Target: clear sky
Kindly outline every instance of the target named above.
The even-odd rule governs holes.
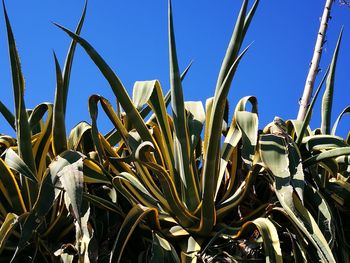
[[[256,95],[259,103],[259,125],[262,129],[276,115],[286,119],[296,118],[298,107],[298,101],[302,93],[325,1],[317,0],[310,1],[298,0],[272,1],[262,0],[247,35],[244,46],[254,42],[239,67],[232,85],[229,96],[231,111],[240,98],[247,95]],[[134,81],[140,80],[159,79],[165,92],[169,89],[168,43],[167,36],[167,0],[130,0],[126,1],[106,0],[89,0],[86,19],[81,35],[93,45],[115,71],[131,94]],[[52,51],[56,52],[62,68],[70,40],[66,34],[51,23],[56,22],[74,31],[85,1],[81,0],[37,1],[7,0],[6,4],[19,51],[26,82],[25,98],[27,107],[32,108],[42,102],[54,102],[55,72]],[[236,0],[209,0],[195,1],[173,0],[174,21],[180,68],[184,69],[190,61],[195,61],[183,84],[185,100],[204,100],[213,95],[218,72],[242,1]],[[67,132],[79,122],[84,120],[90,122],[87,105],[89,95],[100,94],[114,101],[111,89],[96,67],[82,49],[78,46],[73,66],[67,109]],[[349,90],[350,48],[350,9],[344,6],[340,6],[336,0],[334,4],[323,57],[321,63],[321,69],[325,70],[330,61],[341,26],[345,26],[336,73],[333,114],[332,121],[350,102]],[[13,97],[3,12],[0,12],[0,100],[13,110]],[[312,128],[320,127],[320,103],[318,103],[313,114]],[[345,117],[341,123],[340,135],[344,136],[350,129],[350,117]],[[105,115],[99,114],[99,124],[102,131],[107,131],[110,126]],[[14,134],[10,128],[0,116],[0,133]]]

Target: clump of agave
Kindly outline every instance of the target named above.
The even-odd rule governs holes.
[[[8,33],[16,106],[15,116],[1,103],[0,110],[17,132],[17,139],[1,135],[0,221],[0,245],[2,261],[28,259],[40,261],[85,262],[230,262],[245,261],[300,262],[313,261],[332,262],[349,260],[348,224],[349,208],[348,156],[350,152],[349,137],[345,140],[334,135],[340,119],[350,108],[343,110],[330,133],[329,115],[332,98],[334,74],[341,36],[336,47],[332,62],[317,90],[304,121],[289,120],[285,122],[277,117],[261,131],[258,126],[257,98],[250,96],[242,98],[237,105],[229,124],[227,96],[236,70],[248,47],[241,51],[243,40],[258,4],[258,0],[248,9],[248,1],[244,0],[219,74],[214,96],[206,101],[205,107],[201,102],[184,102],[181,82],[189,68],[180,75],[177,58],[171,4],[169,0],[169,32],[170,90],[165,96],[158,80],[135,82],[132,99],[127,93],[121,81],[94,48],[79,35],[85,15],[85,9],[75,33],[59,25],[72,39],[63,74],[56,59],[57,88],[54,104],[41,104],[29,113],[24,108],[22,76],[11,28],[5,11]],[[74,127],[67,140],[64,123],[70,71],[76,43],[85,50],[109,83],[118,102],[116,112],[106,98],[93,94],[89,100],[90,124],[83,122]],[[322,127],[312,132],[308,126],[313,105],[327,76]],[[99,104],[115,128],[105,135],[99,133],[97,123]],[[169,103],[171,113],[166,109]],[[51,241],[59,233],[59,238]],[[47,111],[48,117],[42,120]]]
[[[81,147],[94,149],[92,145],[83,145],[79,131],[73,131],[70,136],[66,138],[65,121],[65,113],[69,79],[76,43],[72,42],[69,49],[63,74],[55,56],[57,83],[55,99],[55,103],[43,103],[31,110],[26,110],[24,98],[24,83],[14,38],[8,17],[4,5],[4,12],[8,36],[9,56],[10,56],[15,104],[15,115],[10,112],[4,104],[0,102],[0,111],[16,133],[16,138],[4,135],[0,135],[0,171],[1,175],[0,184],[0,240],[1,262],[17,262],[21,259],[25,261],[50,262],[59,261],[58,256],[74,259],[72,255],[79,254],[80,258],[88,258],[88,245],[92,233],[89,218],[94,212],[87,202],[94,198],[89,196],[88,191],[84,192],[88,183],[108,182],[107,178],[98,178],[99,173],[95,171],[99,166],[82,153],[75,150]],[[76,31],[77,35],[81,30],[86,11],[85,7]],[[122,211],[115,207],[115,212],[121,218]]]

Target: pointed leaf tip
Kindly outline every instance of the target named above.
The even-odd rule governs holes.
[[[321,130],[323,134],[330,134],[331,116],[333,104],[334,90],[335,75],[338,56],[342,39],[343,27],[342,27],[334,50],[330,67],[329,73],[327,77],[326,84],[326,88],[322,99],[321,112]]]
[[[55,22],[52,22],[53,24],[64,31],[68,33],[72,33],[72,32],[63,26]]]
[[[6,15],[6,11],[5,2],[6,1],[2,0],[2,3],[5,15]]]
[[[54,50],[52,51],[54,58],[55,62],[59,62],[58,61],[55,51]]]

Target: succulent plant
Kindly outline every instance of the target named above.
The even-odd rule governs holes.
[[[243,40],[259,3],[255,1],[248,11],[248,0],[243,0],[233,33],[221,67],[213,97],[206,100],[205,106],[200,102],[184,101],[182,82],[191,64],[180,74],[176,49],[171,1],[168,14],[169,34],[170,90],[165,96],[159,80],[136,81],[130,97],[119,78],[101,56],[80,34],[86,7],[75,33],[56,23],[72,39],[63,73],[55,56],[57,84],[54,104],[46,103],[38,105],[31,113],[24,106],[22,74],[11,28],[5,11],[7,25],[16,107],[15,116],[1,102],[0,111],[16,131],[18,137],[1,136],[0,181],[0,237],[1,261],[31,260],[53,262],[236,262],[244,261],[291,262],[321,262],[349,261],[348,220],[350,138],[343,139],[334,135],[340,120],[349,110],[349,106],[340,114],[331,131],[329,114],[332,107],[333,84],[341,34],[331,63],[310,104],[304,120],[283,120],[277,117],[263,129],[259,130],[257,98],[248,95],[238,102],[229,123],[227,96],[238,65],[250,46],[242,49]],[[117,100],[115,107],[102,95],[93,95],[88,99],[91,124],[82,121],[74,127],[67,139],[65,125],[66,104],[70,72],[76,44],[83,48],[107,80]],[[325,81],[326,85],[323,101],[321,128],[311,131],[309,124],[314,104]],[[108,134],[100,134],[97,121],[101,108],[114,127]]]

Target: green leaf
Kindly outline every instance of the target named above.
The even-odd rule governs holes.
[[[332,199],[334,199],[339,205],[343,206],[348,203],[349,203],[350,199],[350,184],[341,180],[337,179],[331,179],[326,185],[327,192],[329,192]]]
[[[220,169],[218,178],[217,183],[217,187],[215,197],[215,199],[220,188],[220,184],[224,175],[228,162],[234,150],[237,146],[239,142],[242,138],[242,130],[245,134],[244,144],[250,149],[244,150],[244,159],[248,160],[252,160],[250,156],[252,154],[254,154],[255,148],[257,137],[257,127],[258,123],[257,116],[257,99],[252,96],[247,96],[239,100],[236,106],[234,116],[230,125],[230,127],[224,141],[221,151]],[[240,125],[237,125],[237,113],[244,112],[240,118]],[[249,102],[252,107],[252,113],[248,112],[247,103]],[[248,145],[250,140],[252,144],[250,146]]]
[[[143,220],[147,220],[148,225],[151,229],[158,230],[160,229],[157,209],[144,207],[140,205],[136,205],[130,210],[121,226],[111,251],[110,262],[121,262],[123,252],[126,246],[128,241],[133,233],[135,229]]]
[[[285,139],[281,136],[269,134],[267,135],[260,135],[260,152],[261,158],[267,169],[274,175],[278,176],[278,178],[282,178],[289,179],[290,177],[290,173],[289,169],[284,169],[289,167],[289,163],[287,145]],[[278,185],[279,182],[276,182],[278,190],[284,185]],[[289,182],[285,182],[286,185],[289,185]]]
[[[97,104],[100,100],[101,98],[97,95],[91,95],[89,99],[89,110],[90,116],[92,120],[91,131],[91,135],[93,140],[93,144],[96,151],[98,155],[98,161],[103,164],[103,161],[105,153],[102,146],[100,139],[98,130],[97,125],[98,108]]]
[[[230,69],[236,60],[240,49],[243,42],[244,36],[249,26],[251,17],[247,22],[245,27],[246,14],[248,2],[247,0],[243,0],[243,1],[238,17],[236,21],[235,27],[233,32],[220,70],[216,86],[215,93],[214,97],[218,97],[219,91],[222,88],[224,80],[228,77],[227,81],[230,86],[233,76],[228,74]]]
[[[180,244],[181,250],[181,262],[188,263],[196,263],[197,261],[197,256],[199,253],[201,249],[201,247],[199,243],[191,236],[187,238],[182,242]]]
[[[350,155],[350,147],[344,147],[342,148],[338,148],[320,153],[321,154],[317,154],[305,160],[303,163],[304,168],[330,158],[334,158],[345,155]]]
[[[84,182],[87,183],[96,183],[111,184],[110,179],[105,173],[105,170],[101,164],[90,159],[85,159],[83,160],[84,164],[83,166]]]
[[[322,100],[321,121],[321,128],[322,134],[330,134],[331,116],[334,88],[334,83],[336,66],[341,40],[342,38],[343,28],[342,28],[339,35],[335,50],[334,51],[331,64],[330,67],[330,71],[327,78],[326,87]]]
[[[81,216],[79,220],[75,221],[76,235],[76,246],[78,253],[79,258],[78,262],[88,263],[90,262],[89,255],[89,244],[92,237],[93,233],[91,233],[89,229],[90,227],[88,222],[90,217],[90,207],[89,207],[84,211],[80,211],[82,212]]]
[[[90,194],[83,192],[83,199],[84,199],[97,206],[103,209],[122,215],[124,214],[120,208],[114,203],[110,201],[100,197],[96,195]]]
[[[341,157],[329,159],[325,159],[320,162],[319,165],[320,166],[330,174],[330,176],[338,177],[337,176],[337,175],[339,171],[339,164],[337,161],[338,158],[341,158],[345,156],[341,156]],[[324,188],[328,178],[325,175],[325,171],[320,171],[319,176],[315,178],[315,176],[312,177],[314,177],[316,182],[320,188]],[[317,171],[315,172],[318,172],[318,168]],[[321,179],[320,181],[318,180]]]
[[[98,108],[97,104],[99,101],[101,105],[114,126],[117,130],[122,138],[126,143],[128,142],[129,134],[121,120],[118,116],[114,111],[109,101],[102,97],[97,95],[92,95],[89,99],[89,110],[90,116],[92,120],[91,131],[92,138],[99,158],[100,163],[103,163],[103,159],[105,158],[105,153],[104,149],[102,145],[102,141],[103,137],[99,135],[97,124]],[[131,144],[130,148],[128,144],[127,145],[131,152],[131,149],[135,150]]]
[[[247,165],[252,165],[253,158],[255,151],[257,141],[258,131],[257,103],[256,97],[251,96],[246,96],[239,101],[235,109],[234,117],[233,118],[228,132],[221,150],[221,154],[220,169],[218,178],[217,183],[217,187],[215,197],[216,198],[218,192],[227,166],[228,161],[232,154],[232,153],[237,146],[239,141],[242,139],[242,149],[241,154],[242,158]],[[252,106],[252,112],[248,112],[247,105],[248,101]]]
[[[131,174],[136,178],[137,177],[138,179],[147,190],[160,204],[159,208],[164,210],[173,212],[174,209],[170,208],[169,203],[172,199],[167,196],[167,190],[162,192],[159,187],[158,180],[156,182],[152,172],[148,170],[144,164],[140,162],[134,162],[136,172],[134,172],[127,166],[123,166],[114,158],[110,158],[111,164],[115,167],[117,171],[126,171]],[[132,203],[140,203],[145,205],[154,206],[150,203],[147,200],[138,194],[136,189],[125,180],[113,180],[115,187]],[[143,155],[143,148],[148,152],[149,147],[149,142],[143,142],[136,150],[135,155],[136,159],[139,155]],[[170,178],[168,174],[165,174],[170,181],[170,185],[172,183]],[[160,180],[161,183],[164,180]]]
[[[203,144],[203,148],[202,153],[203,151],[203,156],[205,156],[207,155],[207,151],[209,139],[209,135],[210,129],[209,124],[210,122],[212,109],[213,105],[214,97],[213,97],[206,99],[205,107],[206,117],[206,122],[205,127]]]
[[[141,154],[137,153],[141,151],[141,148],[146,146],[141,144],[135,155],[136,158],[140,164],[152,171],[152,173],[157,175],[162,191],[166,200],[169,205],[171,205],[171,209],[167,212],[171,213],[172,216],[178,219],[180,224],[186,227],[191,226],[199,219],[192,215],[192,213],[188,209],[183,203],[180,198],[179,193],[175,187],[174,182],[166,170],[162,166],[144,159]]]
[[[63,188],[65,192],[65,201],[68,212],[71,206],[74,218],[76,219],[78,223],[80,228],[82,227],[81,222],[82,210],[83,188],[83,181],[84,183],[83,174],[83,161],[84,160],[80,159],[73,163],[68,164],[61,169],[57,174],[57,176],[60,181]]]
[[[324,150],[328,150],[337,148],[341,147],[345,147],[349,146],[341,137],[330,135],[312,135],[314,136],[309,136],[304,138],[303,140],[303,144],[305,144],[306,149],[310,152]]]
[[[258,218],[254,220],[246,222],[240,229],[237,233],[232,236],[232,238],[238,240],[249,237],[249,239],[252,239],[252,233],[257,229],[260,233],[262,239],[264,250],[265,258],[265,262],[279,262],[279,263],[283,262],[281,246],[277,230],[275,226],[270,219],[266,218]],[[244,263],[245,261],[248,259],[244,259]],[[240,259],[242,258],[237,258]]]
[[[13,211],[19,215],[27,211],[20,188],[14,175],[10,169],[8,168],[10,168],[0,157],[0,166],[1,182],[4,186],[5,187],[4,191],[7,193],[3,193],[4,195],[8,197],[8,202],[13,205],[12,206]]]
[[[190,141],[191,145],[190,153],[192,153],[190,156],[191,160],[190,162],[192,165],[192,169],[194,173],[196,184],[199,185],[200,177],[199,173],[200,173],[198,168],[196,164],[196,156],[200,156],[203,152],[197,148],[201,149],[201,135],[203,127],[205,120],[205,115],[204,108],[202,102],[194,102],[185,102],[185,107],[187,114],[187,119],[189,130]]]
[[[41,127],[41,131],[36,135],[37,139],[33,145],[33,152],[35,160],[37,171],[37,178],[40,182],[47,166],[47,158],[49,150],[50,150],[52,134],[52,124],[53,108],[52,104],[48,103],[41,103],[35,107],[29,119],[29,122],[33,128],[36,122],[40,122],[42,123]],[[45,122],[42,119],[46,113],[47,115]]]
[[[238,205],[242,203],[248,195],[254,182],[262,167],[260,164],[254,164],[248,173],[245,179],[233,193],[228,193],[224,200],[223,200],[216,206],[217,210],[216,216],[218,221],[223,219],[226,215],[232,212],[233,208],[237,207]]]
[[[139,133],[144,141],[150,141],[154,143],[153,137],[151,135],[146,125],[143,120],[138,111],[134,106],[122,83],[112,70],[107,64],[104,60],[88,42],[79,36],[75,34],[69,30],[57,24],[54,24],[65,32],[72,38],[81,45],[99,69],[106,79],[110,85],[114,94],[128,116],[130,121]]]
[[[152,246],[151,251],[151,256],[149,260],[149,262],[156,263],[172,263],[170,262],[176,263],[180,263],[180,260],[176,252],[176,251],[170,242],[163,238],[159,235],[157,233],[153,232]]]
[[[0,135],[0,145],[2,148],[4,150],[17,145],[17,143],[16,139],[10,136],[6,135]]]
[[[27,113],[29,117],[28,119],[30,127],[32,134],[32,136],[40,133],[41,131],[42,126],[44,121],[43,122],[42,116],[38,116],[41,114],[34,114],[36,115],[34,119],[33,116],[33,110],[31,109],[27,109]]]
[[[205,122],[205,113],[204,108],[202,102],[198,101],[187,101],[189,102],[185,102],[185,108],[188,113],[188,119],[189,133],[191,140],[191,148],[190,152],[193,153],[195,148],[201,137],[199,136],[201,135],[203,126]]]
[[[249,27],[252,20],[257,9],[258,5],[260,1],[261,0],[256,0],[252,6],[250,10],[247,14],[245,18],[244,25],[242,33],[243,37],[244,37]]]
[[[15,104],[15,119],[16,133],[18,149],[18,153],[20,157],[29,168],[33,174],[36,174],[36,168],[32,148],[31,140],[31,136],[32,136],[28,121],[28,117],[25,105],[24,96],[24,90],[25,86],[23,74],[22,74],[19,56],[17,50],[15,41],[6,9],[4,1],[3,2],[3,7],[6,25],[8,42],[9,53],[12,77],[13,88]],[[24,183],[23,190],[28,207],[31,207],[36,195],[37,191],[36,184],[33,183],[24,178]]]
[[[247,111],[258,114],[258,105],[257,98],[253,96],[246,96],[242,98],[241,98],[237,104],[235,109],[235,113],[241,111]],[[251,110],[249,110],[248,105],[249,102],[251,106]],[[234,122],[234,120],[231,121],[233,122],[232,125]]]
[[[118,144],[120,142],[121,138],[120,134],[119,133],[114,127],[112,130],[111,130],[104,136],[109,143],[110,145],[114,146]]]
[[[350,113],[350,106],[347,107],[340,113],[335,122],[333,126],[331,134],[334,135],[335,135],[337,127],[338,127],[339,122],[343,116],[343,115],[348,114]]]
[[[307,184],[305,188],[305,202],[308,202],[311,207],[316,210],[317,214],[317,221],[318,225],[329,245],[332,248],[336,239],[335,232],[335,228],[333,216],[329,205],[326,200],[319,191],[310,185]]]
[[[65,125],[65,117],[64,100],[63,87],[62,72],[59,63],[54,52],[55,67],[56,69],[56,89],[54,106],[53,113],[52,134],[53,146],[54,154],[57,155],[67,150],[66,128]]]
[[[146,118],[146,117],[151,111],[152,110],[150,106],[148,105],[146,105],[140,112],[140,116],[141,114],[142,118]],[[187,74],[192,65],[193,61],[192,60],[182,73],[180,77],[181,81],[183,81],[183,80]],[[171,90],[169,90],[164,97],[164,102],[167,108],[168,104],[169,105],[171,98]],[[154,118],[151,115],[150,120]]]
[[[295,142],[298,138],[297,137],[300,133],[301,135],[301,130],[303,127],[303,125],[304,121],[298,120],[288,120],[286,121],[287,129],[288,133]],[[308,126],[304,132],[304,136],[308,136],[311,134],[311,130]]]
[[[327,241],[318,226],[316,222],[309,211],[305,208],[298,198],[294,195],[293,194],[293,199],[295,206],[296,210],[297,210],[301,220],[308,231],[309,235],[310,235],[317,246],[318,254],[320,255],[320,259],[323,261],[330,262],[336,262]],[[291,211],[287,211],[289,215],[291,215]],[[304,229],[301,230],[304,232]]]
[[[32,110],[27,110],[29,117],[28,119],[29,125],[34,134],[37,134],[41,132],[42,131],[42,127],[44,123],[44,117],[45,113],[49,110],[47,109],[53,106],[52,105],[51,103],[42,103],[38,105]],[[38,126],[38,132],[34,132],[34,131]]]
[[[64,116],[66,113],[66,109],[68,93],[70,78],[72,65],[76,47],[77,43],[76,41],[72,40],[70,44],[66,58],[64,67],[63,71],[62,86],[62,94],[63,112]],[[77,35],[79,35],[81,31],[84,21],[86,13],[87,5],[88,0],[86,0],[84,6],[82,14],[77,26],[75,33]]]
[[[304,196],[305,178],[303,170],[301,154],[300,154],[299,150],[294,142],[288,144],[288,152],[289,164],[289,168],[291,175],[291,183],[302,203],[304,202]]]
[[[240,129],[242,138],[242,149],[241,154],[242,158],[247,164],[252,165],[256,147],[258,136],[258,118],[257,114],[249,112],[243,111],[237,111],[236,113],[235,111],[235,116],[238,128]]]
[[[16,214],[12,213],[8,213],[6,216],[6,217],[1,226],[0,231],[0,253],[3,251],[4,247],[9,236],[10,236],[17,226],[19,222],[18,220],[18,216]]]
[[[4,1],[3,2],[3,7],[5,18],[7,32],[9,52],[11,68],[12,76],[13,87],[15,102],[15,111],[16,129],[18,145],[18,149],[19,155],[27,165],[34,175],[36,173],[36,169],[32,150],[31,137],[31,133],[29,127],[28,118],[25,105],[24,98],[24,80],[21,69],[20,61],[17,50],[13,34],[10,23],[5,6]]]
[[[297,148],[292,145],[286,141],[285,137],[270,134],[268,135],[261,135],[260,140],[260,155],[263,162],[265,166],[275,177],[275,184],[277,191],[282,191],[286,196],[288,192],[288,199],[292,198],[289,196],[292,192],[288,189],[293,188],[297,193],[300,199],[303,200],[303,192],[305,183],[304,178],[303,169],[301,163],[301,158]]]
[[[115,180],[124,180],[128,182],[137,190],[137,195],[135,192],[134,194],[136,197],[136,194],[139,200],[141,199],[145,199],[152,207],[158,207],[159,201],[153,197],[140,181],[134,176],[126,172],[123,172],[113,178],[113,184]]]
[[[333,255],[324,237],[317,224],[308,210],[304,207],[300,198],[295,193],[291,184],[292,175],[289,167],[290,167],[287,147],[285,139],[281,136],[273,135],[261,135],[260,140],[260,156],[265,166],[274,177],[275,181],[273,184],[277,197],[283,208],[308,240],[316,249],[320,260],[330,262],[335,262]]]
[[[7,107],[0,101],[0,112],[8,123],[13,129],[14,130],[16,130],[15,121],[15,117]]]
[[[175,41],[173,21],[171,0],[169,0],[168,19],[169,47],[170,77],[171,101],[171,105],[175,130],[174,135],[174,146],[175,168],[182,181],[182,187],[185,189],[177,189],[183,192],[184,200],[190,211],[194,211],[199,206],[199,186],[196,181],[190,160],[190,142],[187,119],[185,113],[183,93],[178,64]]]
[[[91,131],[91,125],[85,122],[81,122],[78,124],[71,130],[68,141],[68,148],[71,150],[77,150],[82,140],[85,133],[90,133]]]
[[[173,168],[174,170],[174,146],[173,142],[172,133],[168,120],[168,116],[166,110],[166,106],[164,102],[163,93],[159,81],[155,80],[153,81],[139,81],[135,82],[133,90],[133,100],[135,107],[139,109],[143,107],[147,103],[151,107],[155,115],[158,124],[162,132],[163,144],[166,150],[161,153],[165,159],[167,169],[174,173]]]
[[[272,262],[281,263],[283,262],[281,249],[280,242],[277,230],[273,223],[267,218],[258,218],[254,220],[253,219],[252,223],[255,224],[259,231],[262,236],[262,238],[264,242],[264,249],[266,262]]]
[[[231,125],[227,135],[225,138],[224,143],[222,147],[221,154],[220,166],[219,175],[217,181],[217,186],[215,196],[215,201],[221,185],[221,183],[223,178],[227,167],[227,165],[235,149],[237,149],[237,146],[240,141],[242,137],[242,134],[240,129],[235,126],[237,125]]]
[[[37,178],[36,177],[29,168],[24,162],[17,154],[18,153],[14,152],[11,148],[8,148],[6,151],[4,160],[7,166],[12,169],[16,171],[27,178],[33,182],[37,182]]]
[[[22,227],[21,237],[16,251],[16,255],[20,251],[26,246],[28,241],[33,237],[33,231],[36,231],[43,221],[46,215],[49,211],[58,195],[62,191],[56,187],[58,187],[60,183],[58,179],[58,175],[61,170],[66,166],[75,163],[83,157],[82,154],[74,151],[65,151],[54,160],[49,166],[45,173],[42,181],[40,187],[39,193],[36,201],[33,207],[24,223]]]
[[[240,60],[247,50],[247,47],[238,57],[232,65],[218,94],[218,97],[214,97],[214,103],[212,107],[211,114],[208,131],[208,137],[207,147],[205,151],[203,173],[203,193],[202,198],[203,202],[202,205],[201,230],[203,233],[209,233],[215,224],[215,210],[214,203],[215,193],[217,186],[217,182],[219,174],[219,168],[220,154],[219,149],[222,130],[222,122],[225,108],[225,104],[230,84],[229,82],[229,76],[235,72]]]

